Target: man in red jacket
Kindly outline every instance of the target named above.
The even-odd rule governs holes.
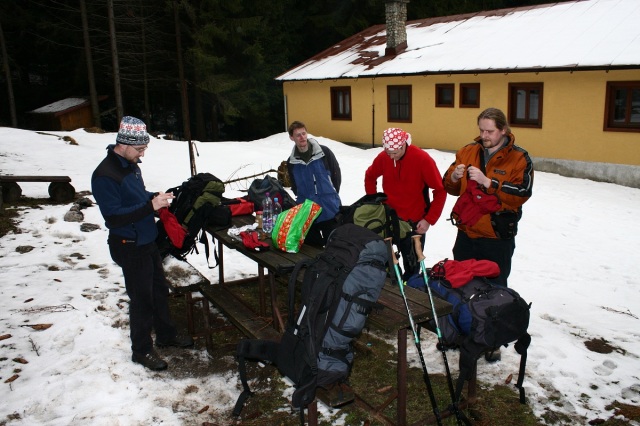
[[[382,190],[388,197],[387,202],[389,206],[395,210],[399,218],[411,224],[414,232],[422,236],[422,242],[424,246],[424,236],[430,226],[435,224],[441,215],[446,199],[446,195],[442,183],[441,175],[433,158],[425,151],[411,144],[411,135],[400,128],[391,128],[384,131],[382,140],[384,151],[379,154],[365,173],[365,190],[367,194],[373,194],[377,192],[377,179],[382,175]],[[402,255],[404,267],[404,278],[406,279],[418,271],[419,266],[416,262],[410,237],[408,237],[398,247]],[[430,189],[433,193],[432,201],[429,193]]]

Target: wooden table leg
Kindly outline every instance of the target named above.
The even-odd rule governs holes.
[[[268,272],[269,281],[271,297],[271,304],[273,323],[275,329],[279,332],[284,332],[284,324],[281,313],[280,313],[277,301],[277,294],[275,278],[275,274]]]
[[[473,371],[471,377],[468,382],[467,397],[468,404],[471,405],[475,403],[477,399],[477,360],[474,364]]]
[[[219,284],[223,285],[224,283],[224,246],[221,240],[219,238],[218,241],[218,246],[219,258],[218,262],[219,274]]]
[[[205,335],[205,341],[207,352],[212,355],[213,346],[213,342],[211,334],[210,315],[209,303],[207,299],[203,297],[201,301],[202,305],[202,311],[204,319]]]
[[[307,422],[308,426],[317,426],[318,422],[318,420],[317,399],[314,399],[314,401],[308,405],[307,410]]]
[[[194,300],[191,292],[186,292],[184,296],[185,296],[186,311],[187,322],[187,326],[188,332],[190,336],[195,336],[195,330],[193,314]]]
[[[266,314],[266,303],[264,275],[264,269],[258,264],[258,274],[259,308],[259,315],[265,318]]]

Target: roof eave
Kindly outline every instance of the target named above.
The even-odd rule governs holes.
[[[354,76],[330,76],[323,78],[283,78],[277,77],[276,80],[283,82],[306,81],[341,80],[369,79],[393,77],[403,77],[414,76],[471,74],[475,75],[484,74],[500,74],[533,73],[566,72],[603,71],[607,72],[617,70],[640,70],[640,64],[630,64],[628,65],[618,65],[572,66],[544,67],[514,68],[496,69],[460,70],[450,70],[428,71],[409,73],[362,74]]]

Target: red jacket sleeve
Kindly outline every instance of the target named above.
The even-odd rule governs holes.
[[[370,167],[366,170],[364,179],[365,191],[366,194],[373,194],[378,192],[377,187],[377,180],[383,173],[381,160],[380,155],[387,155],[383,152],[376,157]]]

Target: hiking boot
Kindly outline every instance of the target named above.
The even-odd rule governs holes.
[[[132,361],[136,363],[140,364],[149,369],[155,371],[159,371],[167,369],[168,365],[167,362],[160,358],[156,352],[152,350],[152,351],[146,354],[139,354],[134,352],[132,356]]]
[[[490,363],[496,362],[501,360],[501,355],[500,348],[499,348],[492,351],[489,351],[485,352],[485,360]]]
[[[317,391],[317,395],[322,396],[323,400],[331,407],[338,407],[353,402],[355,398],[354,390],[346,383],[335,383],[327,386],[318,386]]]
[[[171,339],[166,341],[156,340],[155,345],[162,348],[166,347],[189,348],[194,346],[194,340],[189,336],[177,335]]]

